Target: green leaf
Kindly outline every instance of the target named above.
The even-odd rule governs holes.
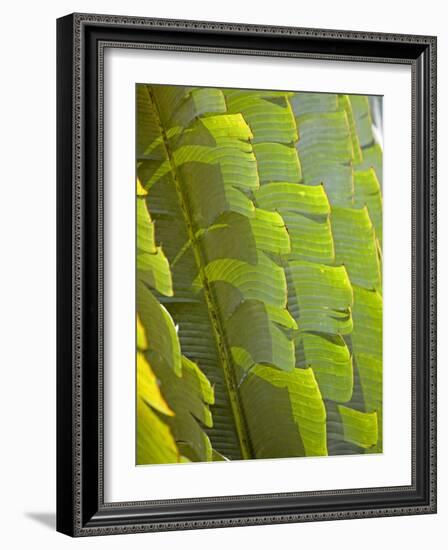
[[[186,461],[303,456],[382,451],[381,232],[381,150],[374,142],[368,100],[345,95],[138,85],[137,166],[137,218],[141,235],[137,235],[138,279],[152,299],[142,293],[145,311],[139,311],[146,334],[137,327],[137,344],[158,383],[145,385],[147,396],[153,391],[159,410],[144,403],[147,409],[167,426],[176,446],[175,460]],[[156,388],[172,415],[161,413]],[[159,342],[152,342],[153,328],[163,327]]]
[[[137,464],[173,462],[183,461],[186,457],[192,460],[212,460],[211,443],[197,420],[207,427],[213,424],[208,405],[214,402],[213,392],[210,383],[194,363],[181,356],[180,346],[175,326],[171,316],[150,289],[166,296],[173,296],[170,267],[161,247],[155,245],[155,229],[146,205],[147,192],[137,179],[137,310],[137,460]]]
[[[343,427],[344,440],[348,442],[363,448],[369,448],[376,444],[378,435],[376,412],[368,413],[358,411],[341,405],[338,407]]]
[[[199,116],[212,113],[222,113],[226,111],[225,100],[221,90],[214,88],[197,88],[192,90],[178,105],[177,108],[172,109],[172,113],[170,117],[170,110],[166,110],[170,121],[167,125],[167,129],[178,126],[182,128],[186,127]]]
[[[174,438],[164,416],[173,416],[174,414],[165,400],[160,390],[158,381],[149,363],[146,359],[142,351],[137,351],[137,464],[179,462],[179,453]],[[147,350],[147,341],[145,332],[139,317],[137,315],[137,344],[139,349]]]
[[[182,443],[182,454],[195,461],[212,461],[212,448],[208,437],[203,429],[202,425],[209,427],[213,425],[211,413],[208,405],[213,403],[213,393],[210,384],[194,362],[182,357],[182,372],[181,377],[177,377],[163,362],[154,359],[154,354],[150,351],[145,354],[151,364],[160,383],[161,389],[175,415],[167,418],[166,422],[170,427],[176,441]]]
[[[328,215],[330,208],[327,196],[322,186],[318,186],[312,187],[295,183],[286,183],[279,181],[277,182],[264,185],[254,193],[255,198],[259,206],[267,210],[276,210],[282,214],[287,211],[290,212],[297,212],[305,215],[322,216]]]
[[[353,313],[355,328],[352,337],[352,343],[360,389],[354,399],[357,406],[371,412],[377,412],[378,418],[378,444],[375,452],[382,452],[382,352],[383,348],[382,335],[382,298],[378,291],[370,290],[354,286],[354,304]]]
[[[166,87],[152,86],[148,97],[159,123],[161,135],[172,174],[151,182],[146,200],[157,228],[157,242],[162,244],[173,273],[173,295],[160,298],[176,323],[183,353],[198,364],[211,382],[223,393],[212,408],[215,425],[209,432],[213,445],[219,453],[235,459],[252,454],[259,456],[243,413],[244,401],[238,389],[244,371],[261,364],[277,369],[292,370],[295,363],[293,339],[298,327],[286,309],[287,293],[285,274],[280,262],[283,257],[291,252],[290,240],[283,220],[278,213],[255,207],[251,194],[258,189],[264,174],[282,174],[283,169],[292,170],[284,178],[301,179],[296,149],[292,144],[276,143],[279,158],[267,159],[264,172],[262,167],[263,143],[252,144],[254,127],[260,129],[254,116],[251,128],[241,113],[229,113],[201,115],[184,128],[171,131],[166,98],[161,102]],[[282,114],[284,123],[276,127],[280,141],[296,137],[294,117],[283,95],[267,99],[260,97],[273,117]],[[185,101],[190,92],[169,94],[170,104]],[[211,333],[214,338],[204,340],[204,332]],[[293,163],[284,165],[285,154]],[[295,438],[301,439],[297,428]],[[270,125],[262,125],[267,132]]]
[[[278,266],[264,254],[260,252],[255,265],[232,258],[214,260],[205,266],[204,274],[209,283],[226,283],[220,286],[215,284],[217,294],[222,294],[222,306],[225,318],[229,317],[243,300],[256,300],[273,306],[286,307],[286,281],[284,270]],[[194,286],[197,291],[202,289],[201,280],[196,280]]]
[[[375,232],[366,207],[359,209],[334,207],[331,216],[333,232],[335,242],[336,262],[345,265],[350,278],[351,283],[367,288],[381,289],[381,270],[377,247]]]
[[[301,330],[320,332],[331,334],[347,334],[351,332],[353,326],[352,322],[351,311],[353,300],[353,293],[346,269],[342,266],[335,267],[309,262],[295,260],[288,263],[287,271],[288,277],[297,300],[297,306],[298,312],[296,316],[292,303],[290,308]]]
[[[297,152],[293,146],[276,143],[256,143],[253,147],[258,167],[258,171],[261,183],[268,183],[274,181],[280,181],[298,183],[302,178],[301,166],[298,157]]]
[[[381,186],[383,181],[382,177],[383,169],[382,154],[382,150],[380,145],[376,143],[375,144],[363,148],[363,162],[357,165],[356,168],[360,170],[364,170],[373,168],[380,184]]]
[[[192,243],[173,180],[166,184],[160,183],[151,188],[150,207],[151,213],[157,224],[157,238],[162,245],[171,265],[174,297],[161,297],[161,300],[175,321],[178,328],[178,335],[183,354],[197,363],[215,388],[216,401],[212,409],[214,424],[213,430],[206,430],[213,440],[213,447],[226,457],[233,459],[241,458],[241,454],[224,373],[221,364],[219,350],[204,294],[193,291],[193,282],[199,274]]]
[[[288,259],[295,260],[305,260],[318,263],[327,264],[332,264],[335,259],[334,243],[330,223],[328,217],[321,219],[316,219],[293,212],[285,212],[283,216],[291,241],[291,253]]]
[[[326,443],[326,411],[312,369],[296,369],[287,373],[265,366],[255,366],[243,382],[241,389],[248,421],[254,444],[258,451],[257,458],[268,458],[305,456],[321,456],[327,454]],[[271,414],[274,409],[277,414]],[[296,436],[298,429],[300,437]]]
[[[238,308],[225,325],[231,347],[232,356],[236,364],[246,370],[257,364],[268,364],[284,370],[294,370],[294,344],[290,334],[281,327],[286,324],[290,327],[296,326],[286,310],[281,308],[269,308],[259,300],[245,300]],[[242,358],[242,350],[244,355]]]
[[[273,211],[278,211],[281,215],[288,232],[291,243],[291,250],[290,259],[300,259],[324,263],[334,263],[334,247],[328,215],[330,211],[330,206],[323,186],[308,186],[300,184],[294,184],[278,182],[263,185],[254,194],[257,204],[263,208]]]
[[[378,239],[380,248],[382,241],[382,200],[380,184],[375,171],[372,167],[362,171],[359,170],[355,171],[355,190],[354,203],[355,207],[360,208],[366,205],[370,217],[374,226],[376,235]]]
[[[166,422],[138,395],[137,398],[137,454],[136,461],[138,465],[151,464],[156,464],[175,463],[180,461],[179,452],[170,428]]]
[[[324,93],[311,93],[299,92],[292,95],[289,99],[291,106],[296,117],[310,113],[325,113],[339,110],[339,99],[336,94]]]
[[[351,134],[346,112],[342,110],[337,112],[319,113],[310,113],[297,116],[300,138],[297,145],[298,152],[303,174],[304,183],[308,185],[315,185],[323,183],[331,203],[343,206],[349,206],[353,193],[353,173],[350,166],[354,156]]]
[[[146,330],[148,345],[147,349],[154,353],[154,362],[163,362],[171,368],[177,375],[181,375],[181,354],[180,347],[174,323],[168,312],[153,295],[142,282],[138,281],[137,287],[138,312],[142,323]]]
[[[313,370],[321,392],[324,399],[328,399],[342,403],[347,402],[351,399],[353,390],[353,371],[352,358],[350,352],[341,336],[327,334],[302,332],[298,341],[298,350],[297,354],[299,362],[298,366],[303,368],[308,367]]]
[[[285,96],[278,95],[274,97],[270,96],[261,96],[258,91],[229,90],[225,93],[229,113],[244,113],[244,118],[254,134],[253,143],[265,142],[266,141],[278,143],[291,143],[296,142],[298,138],[296,125],[293,118],[290,104]]]
[[[361,147],[366,147],[373,144],[374,140],[372,129],[372,122],[369,104],[368,97],[364,95],[350,95],[349,97],[352,108],[358,136]]]
[[[137,320],[138,345],[141,351],[137,351],[137,464],[179,462],[183,459],[180,453],[185,454],[185,445],[190,451],[190,457],[194,460],[211,460],[211,447],[208,438],[194,418],[211,427],[212,421],[208,405],[214,401],[213,391],[208,381],[195,364],[183,357],[181,378],[177,377],[169,366],[152,348],[144,324],[138,315]],[[175,404],[171,409],[169,402]],[[139,305],[143,302],[140,298]]]
[[[137,243],[136,258],[138,277],[146,284],[162,294],[169,296],[173,294],[172,285],[171,274],[168,262],[161,247],[156,247],[154,233],[154,226],[147,210],[144,198],[137,197],[137,204],[136,212],[137,220]]]
[[[137,352],[137,372],[139,393],[139,397],[155,410],[168,416],[174,416],[174,414],[165,400],[160,390],[158,381],[149,363],[142,352]]]
[[[353,159],[353,148],[350,130],[346,113],[343,109],[339,111],[324,113],[310,113],[297,117],[297,123],[300,130],[300,139],[298,143],[299,156],[303,160],[304,177],[307,181],[306,171],[313,159],[319,162],[321,157],[338,162],[343,162]]]
[[[297,144],[305,184],[313,185],[323,182],[331,205],[331,233],[336,254],[334,262],[347,268],[349,283],[355,290],[353,308],[353,330],[346,333],[347,344],[341,346],[341,357],[350,357],[349,348],[353,350],[353,371],[350,383],[354,389],[349,401],[349,377],[343,375],[337,380],[345,382],[346,392],[339,395],[327,391],[335,392],[336,383],[323,382],[316,369],[316,376],[321,388],[328,384],[328,389],[323,391],[326,399],[329,453],[334,454],[360,452],[361,447],[357,446],[344,435],[343,424],[337,403],[346,402],[359,413],[377,413],[378,443],[366,448],[367,452],[381,452],[382,351],[381,326],[371,318],[381,314],[381,297],[378,291],[372,292],[372,288],[381,289],[381,194],[378,182],[381,178],[382,155],[380,146],[374,143],[367,97],[296,93],[289,99],[296,117],[300,139]],[[325,348],[320,342],[313,347],[306,348],[301,338],[296,346],[297,366],[303,367],[310,364],[317,352]],[[299,321],[300,310],[297,299],[291,291],[288,303],[295,319]],[[371,293],[380,301],[367,316],[368,308],[362,304]],[[335,364],[335,348],[331,347],[321,355],[331,359],[331,365]],[[304,249],[301,257],[310,261],[318,261],[317,256],[307,255]],[[331,255],[327,252],[322,263],[332,263]],[[315,334],[314,339],[325,336],[327,343],[331,342],[328,334]],[[321,251],[319,239],[315,238],[314,245]],[[296,240],[290,231],[292,249]],[[347,363],[342,362],[346,367],[339,372],[347,374]],[[297,236],[301,235],[302,229],[298,227]],[[289,276],[287,285],[291,288],[291,281]],[[289,220],[284,218],[289,231]],[[375,422],[372,415],[372,426]]]
[[[138,438],[137,455],[137,464],[156,463],[163,459],[167,462],[177,462],[181,460],[181,453],[191,460],[212,460],[212,451],[209,439],[199,423],[211,427],[213,423],[209,407],[214,401],[214,395],[210,383],[195,363],[184,357],[179,357],[180,369],[174,370],[170,362],[174,358],[166,351],[167,343],[163,338],[168,331],[174,350],[179,350],[179,344],[174,332],[171,318],[163,307],[140,282],[137,293],[139,314],[137,322],[138,345],[144,349],[137,352],[137,434]],[[157,326],[149,316],[148,309],[164,315],[165,326],[161,323]],[[153,338],[152,334],[157,334],[160,338]],[[152,431],[156,440],[152,441]],[[165,345],[162,350],[160,341]]]
[[[345,112],[347,116],[347,120],[349,125],[352,144],[353,150],[353,161],[356,163],[362,162],[363,158],[360,143],[354,114],[351,101],[349,96],[345,95],[341,95],[339,98],[339,105]]]

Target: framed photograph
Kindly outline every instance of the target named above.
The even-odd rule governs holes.
[[[57,20],[58,120],[58,389],[57,530],[77,536],[432,513],[436,512],[436,37],[81,14],[72,14]]]

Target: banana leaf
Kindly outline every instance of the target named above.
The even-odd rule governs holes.
[[[137,309],[148,340],[141,353],[146,365],[141,385],[145,429],[151,425],[147,410],[162,423],[154,426],[154,434],[165,434],[169,445],[157,454],[147,431],[142,436],[142,462],[188,461],[311,456],[382,451],[381,247],[382,243],[381,150],[374,138],[368,98],[364,96],[151,85],[137,85]]]

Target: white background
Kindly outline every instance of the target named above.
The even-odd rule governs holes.
[[[407,65],[375,64],[238,56],[114,49],[105,51],[105,69],[105,245],[105,497],[105,501],[129,501],[277,492],[292,492],[411,484],[410,446],[411,442],[410,412],[411,302],[411,168],[411,69]],[[135,197],[130,190],[134,188],[135,128],[135,83],[147,81],[150,77],[151,82],[216,86],[266,88],[274,87],[278,89],[383,94],[383,109],[385,146],[383,167],[384,191],[383,229],[385,246],[383,251],[384,329],[383,352],[383,400],[384,416],[383,453],[374,455],[327,457],[323,458],[243,461],[227,463],[135,466],[135,379],[129,365],[135,364]]]
[[[446,14],[443,1],[395,2],[378,0],[374,3],[358,0],[339,2],[316,0],[310,3],[278,0],[273,4],[230,0],[221,3],[165,0],[161,2],[98,0],[72,2],[62,0],[53,3],[9,2],[3,9],[1,41],[2,62],[1,111],[0,123],[2,140],[0,220],[1,257],[0,312],[1,333],[0,360],[2,381],[0,402],[1,436],[0,498],[3,547],[8,548],[64,548],[74,545],[93,548],[148,548],[245,547],[270,548],[279,544],[348,549],[388,547],[399,542],[402,548],[442,547],[448,516],[448,445],[445,426],[448,419],[448,401],[442,398],[448,387],[446,330],[448,322],[440,316],[439,369],[439,514],[435,516],[408,517],[337,522],[124,536],[100,539],[71,540],[54,532],[55,486],[55,115],[55,18],[76,11],[305,26],[439,35],[439,149],[441,160],[439,168],[439,205],[448,204],[448,170],[442,154],[448,149],[448,138],[444,128],[448,122],[446,102],[441,100],[448,95]],[[439,281],[448,280],[448,264],[443,252],[447,247],[448,216],[439,214]],[[448,304],[446,285],[439,284],[439,311],[443,312]]]

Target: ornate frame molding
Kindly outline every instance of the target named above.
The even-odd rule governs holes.
[[[433,513],[436,509],[436,61],[436,37],[192,21],[85,14],[74,14],[58,20],[58,524],[58,531],[75,536],[82,536],[183,529],[189,529]],[[104,502],[102,472],[102,372],[103,274],[102,270],[103,214],[102,138],[103,122],[103,55],[105,47],[138,48],[277,56],[387,63],[404,63],[412,66],[412,97],[413,137],[412,149],[413,221],[413,355],[412,359],[413,383],[413,483],[408,487],[401,487],[191,499],[171,501],[126,502],[114,504]],[[86,302],[97,304],[96,328],[86,320]],[[296,511],[285,501],[292,498],[313,500],[309,511],[299,506]],[[97,420],[93,428],[85,425],[86,410],[97,412]],[[222,45],[238,36],[252,47]],[[323,497],[338,503],[329,509],[314,503]],[[170,507],[163,519],[155,519],[154,507]],[[286,37],[287,48],[269,49]],[[95,129],[89,121],[93,111],[99,117]],[[390,503],[378,502],[379,494],[390,495]],[[425,414],[417,430],[417,409]],[[191,45],[185,38],[194,35],[199,45]],[[257,503],[257,510],[248,511],[247,502]],[[276,513],[271,512],[267,501],[276,502]],[[346,505],[351,498],[360,504],[356,507]],[[328,53],[328,42],[339,53]],[[93,234],[96,246],[87,244]],[[157,31],[159,41],[154,41],[153,31]],[[190,504],[191,515],[184,510]],[[416,387],[424,381],[425,389]],[[139,35],[130,39],[136,29]],[[416,368],[424,369],[424,377]]]

